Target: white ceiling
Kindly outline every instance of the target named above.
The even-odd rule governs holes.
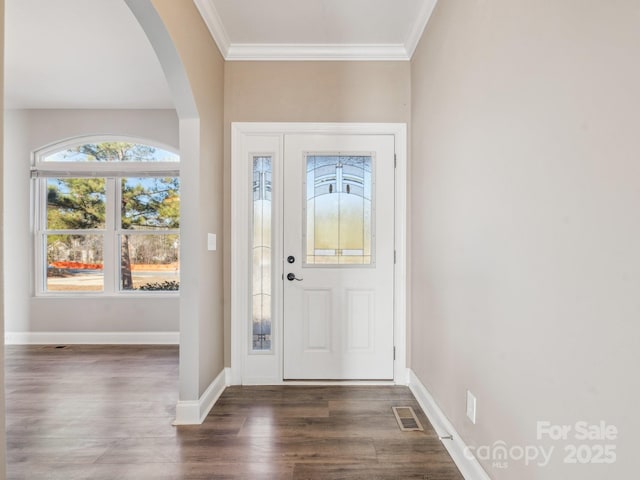
[[[158,60],[145,34],[132,13],[123,0],[5,0],[5,108],[174,108],[165,78]]]
[[[194,0],[225,58],[231,60],[409,60],[435,6],[436,0]]]
[[[5,0],[5,108],[173,108],[170,93],[158,60],[144,32],[123,0]],[[194,0],[222,53],[229,60],[409,60],[437,0]]]

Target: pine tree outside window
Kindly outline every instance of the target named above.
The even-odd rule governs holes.
[[[180,199],[179,156],[167,150],[131,140],[118,138],[100,138],[58,145],[36,153],[33,170],[36,212],[36,294],[43,295],[85,294],[122,294],[179,291]]]

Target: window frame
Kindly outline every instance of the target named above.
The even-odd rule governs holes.
[[[179,297],[180,291],[171,291],[121,290],[120,285],[120,238],[124,231],[127,235],[150,234],[159,235],[174,234],[180,235],[180,229],[128,230],[122,229],[122,211],[116,206],[121,204],[122,184],[121,179],[131,177],[180,177],[180,161],[176,162],[64,162],[44,161],[43,159],[51,154],[85,144],[109,142],[125,142],[149,146],[164,150],[179,156],[179,152],[176,148],[154,141],[134,137],[114,135],[78,137],[51,144],[32,153],[31,164],[32,216],[34,274],[34,296],[39,297],[75,297],[79,298],[92,297],[118,297],[122,298],[141,297],[145,298],[162,296],[171,297]],[[103,236],[103,291],[55,291],[47,290],[47,247],[46,236],[53,234],[76,234],[85,235],[90,234]],[[72,230],[47,230],[47,180],[54,178],[105,178],[105,225],[103,229]]]

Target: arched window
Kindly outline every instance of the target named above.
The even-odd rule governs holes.
[[[77,139],[44,149],[35,154],[33,168],[36,214],[36,293],[48,295],[91,293],[110,294],[126,294],[156,291],[163,292],[179,290],[180,195],[179,156],[167,149],[124,138],[101,137],[88,139]]]

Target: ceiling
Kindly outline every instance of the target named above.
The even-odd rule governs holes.
[[[226,60],[406,60],[410,59],[436,3],[435,0],[194,0]]]
[[[158,60],[144,32],[123,0],[5,0],[5,108],[173,108],[170,92]],[[437,0],[193,0],[226,60],[409,60]]]
[[[123,0],[5,0],[5,108],[173,108],[170,92],[159,62],[144,32]]]

